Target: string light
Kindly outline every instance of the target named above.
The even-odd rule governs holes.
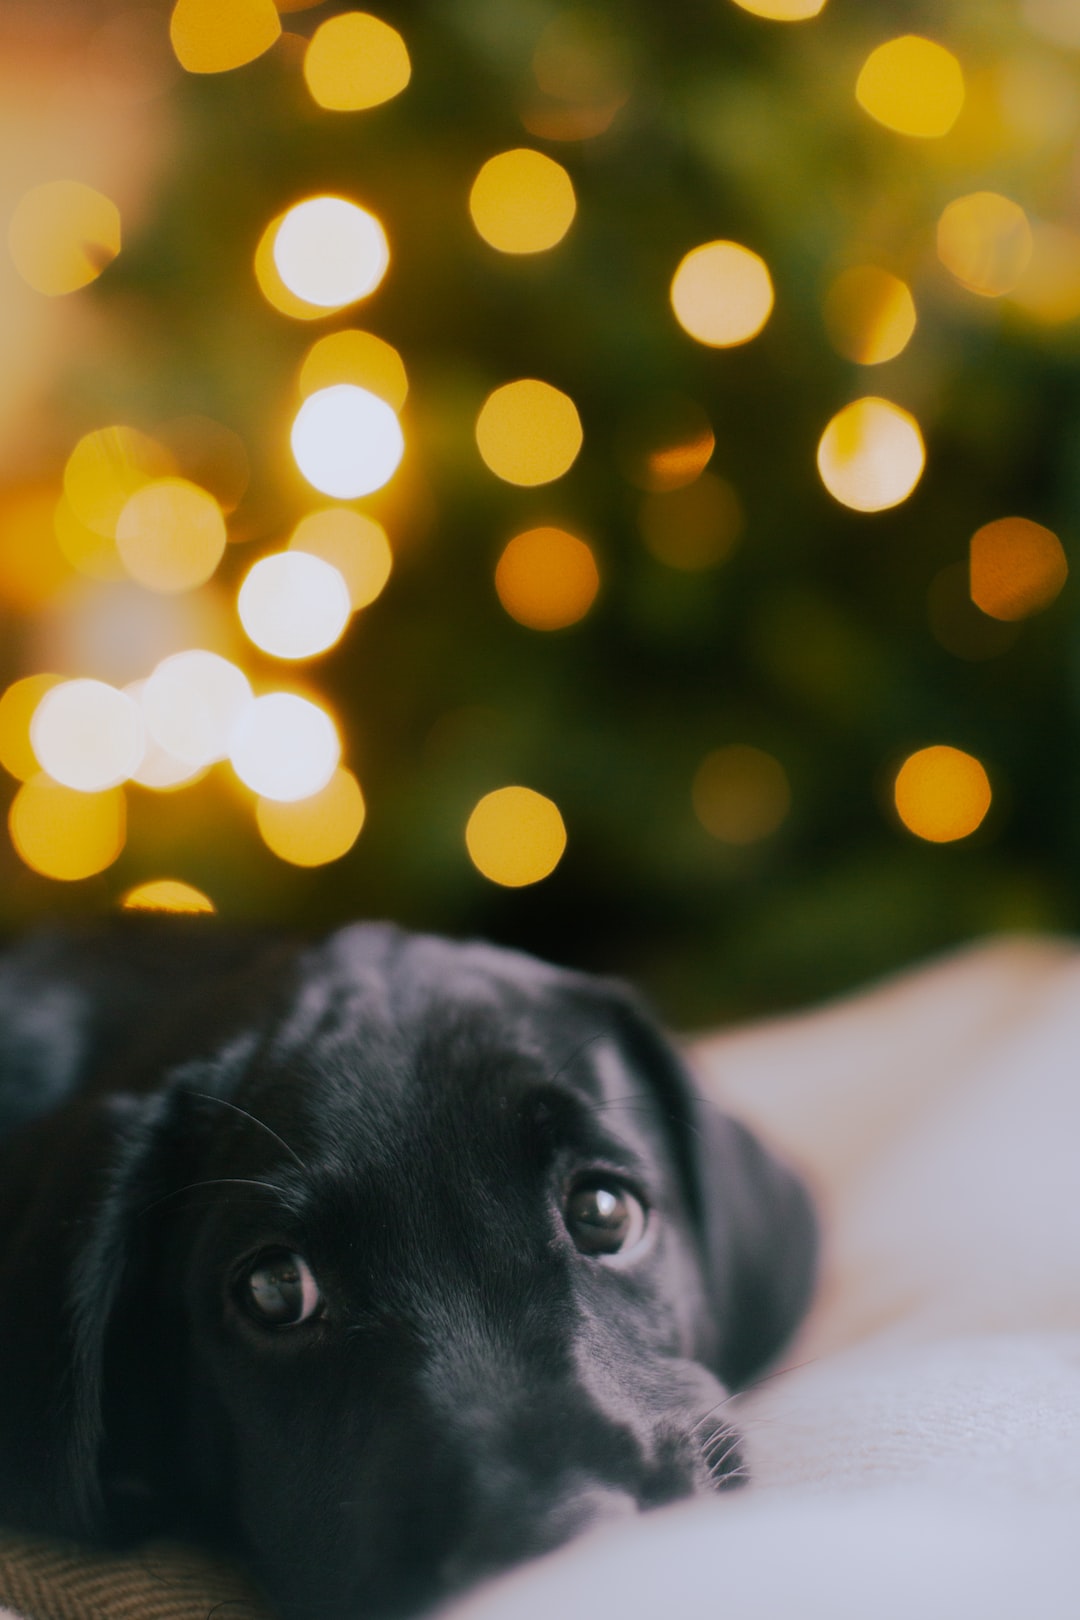
[[[898,815],[905,826],[923,840],[938,843],[952,842],[968,836],[981,825],[990,807],[992,795],[988,776],[981,762],[973,756],[951,746],[936,745],[916,751],[905,760],[895,779],[894,798]]]
[[[917,421],[906,411],[887,400],[868,396],[846,406],[832,418],[820,439],[816,462],[825,487],[838,502],[860,512],[874,512],[891,508],[906,499],[918,483],[925,465],[925,449]]]
[[[15,778],[24,782],[39,772],[40,764],[31,742],[30,729],[34,715],[45,694],[62,683],[63,677],[49,673],[40,673],[21,678],[10,685],[0,698],[0,764]]]
[[[213,914],[216,908],[211,900],[203,892],[184,882],[172,879],[160,879],[141,884],[127,891],[120,901],[122,909],[167,912],[186,914]]]
[[[563,475],[575,461],[584,439],[575,403],[567,395],[546,382],[535,379],[521,379],[496,388],[484,402],[476,423],[476,440],[482,459],[491,471],[507,482],[523,486],[533,486],[553,481]]]
[[[396,413],[400,412],[408,393],[408,380],[402,357],[389,343],[372,333],[356,329],[345,329],[322,337],[310,348],[302,364],[298,385],[302,399],[326,387],[347,383],[361,387],[383,399]]]
[[[774,296],[771,278],[765,262],[755,252],[735,242],[718,239],[695,248],[684,256],[673,277],[670,294],[673,311],[680,325],[693,339],[712,347],[732,347],[748,342],[760,332],[772,311]]]
[[[754,15],[771,20],[784,21],[801,21],[816,17],[823,10],[826,0],[733,0],[740,8]]]
[[[862,365],[875,365],[887,362],[902,352],[914,333],[917,322],[915,304],[909,288],[901,279],[882,269],[872,266],[855,266],[841,273],[831,285],[824,302],[824,318],[831,342],[839,353]]]
[[[321,22],[305,51],[303,70],[308,89],[318,106],[335,111],[363,110],[378,106],[400,94],[410,82],[411,66],[405,42],[398,31],[377,17],[364,12],[346,11]]]
[[[9,251],[18,273],[34,289],[49,296],[67,295],[93,282],[121,250],[121,217],[115,204],[103,194],[86,185],[65,179],[36,186],[21,197],[11,217],[8,234]]]
[[[496,592],[503,607],[514,620],[532,629],[549,630],[564,628],[581,620],[591,608],[601,582],[593,553],[584,541],[557,527],[538,527],[511,538],[502,553],[495,569]]]
[[[137,771],[146,745],[138,706],[125,694],[98,680],[78,679],[58,684],[43,694],[30,724],[30,740],[36,757],[44,771],[59,784],[86,793],[96,793],[118,785]]]
[[[562,165],[543,154],[525,147],[498,154],[485,162],[474,181],[469,198],[469,211],[478,233],[491,247],[510,255],[531,254],[551,249],[564,238],[576,214],[576,200],[570,176]]]
[[[942,263],[965,288],[983,297],[1001,297],[1017,286],[1032,257],[1034,244],[1031,228],[1023,209],[1010,199],[994,192],[978,192],[956,199],[947,206],[940,217],[937,229],[937,250]]]
[[[171,14],[169,33],[174,52],[182,67],[190,73],[209,74],[232,70],[257,58],[272,46],[281,34],[280,18],[273,0],[178,0]]]
[[[22,784],[11,805],[8,818],[9,830],[15,850],[24,863],[39,874],[58,881],[79,881],[103,871],[117,859],[123,848],[126,834],[126,808],[123,790],[117,787],[102,793],[86,793],[61,785],[42,772]]]
[[[525,887],[542,880],[554,870],[563,855],[567,842],[565,826],[557,806],[548,798],[524,786],[507,786],[486,795],[477,803],[468,820],[465,837],[468,854],[479,872],[491,881],[506,887]]]
[[[240,780],[260,797],[285,802],[307,799],[327,786],[340,759],[340,740],[331,718],[320,707],[292,693],[274,693],[256,699],[242,711],[232,732],[229,759]]]
[[[291,441],[294,457],[303,476],[321,493],[342,500],[356,499],[382,488],[394,475],[404,452],[404,439],[397,417],[385,401],[365,389],[349,384],[338,384],[312,393],[302,404],[293,423]]]
[[[334,196],[316,196],[294,206],[285,213],[274,234],[272,251],[274,263],[284,286],[298,298],[325,311],[338,309],[370,295],[381,283],[389,263],[389,247],[381,223],[374,215],[347,199]]]
[[[1023,619],[1045,609],[1057,598],[1068,577],[1068,563],[1060,540],[1052,531],[1023,517],[1007,517],[985,524],[971,538],[969,550],[970,590],[972,602],[990,617],[1007,622]]]
[[[182,478],[170,478],[147,483],[128,499],[118,520],[116,534],[117,550],[129,574],[143,586],[168,594],[191,589],[211,578],[224,552],[227,538],[224,520],[218,503],[206,491]]]
[[[171,758],[198,769],[228,756],[233,736],[239,719],[253,701],[250,684],[241,670],[224,658],[207,650],[195,649],[168,656],[157,665],[142,690],[142,709],[150,735]]]
[[[95,430],[79,440],[68,457],[63,474],[64,497],[74,516],[84,525],[99,535],[114,539],[121,514],[129,499],[147,483],[172,471],[169,458],[160,445],[146,435],[130,427],[119,425]]]
[[[340,859],[352,848],[362,829],[366,813],[362,792],[354,775],[347,768],[338,766],[326,786],[316,794],[292,803],[260,798],[256,806],[257,825],[265,843],[281,859],[301,867],[316,867]]]
[[[169,792],[192,783],[204,776],[206,767],[179,760],[165,750],[151,733],[147,724],[142,701],[146,685],[146,680],[137,680],[126,685],[122,690],[138,707],[141,719],[145,745],[143,755],[138,767],[131,775],[131,781],[140,786],[159,792]]]
[[[956,57],[942,45],[918,35],[906,35],[883,43],[870,53],[858,77],[855,94],[859,105],[877,121],[896,132],[922,138],[937,138],[949,133],[959,115],[966,97],[962,71]]]
[[[390,544],[384,529],[375,519],[346,507],[330,507],[308,514],[299,522],[289,541],[289,549],[309,553],[332,565],[344,578],[353,612],[367,606],[380,595],[390,576],[393,560]]]
[[[275,657],[293,660],[311,657],[327,650],[340,639],[353,609],[348,588],[340,571],[325,559],[301,550],[290,550],[260,559],[249,571],[237,596],[240,621],[251,640],[263,651]]]

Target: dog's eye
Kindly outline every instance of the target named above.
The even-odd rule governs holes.
[[[645,1209],[637,1197],[618,1181],[610,1179],[592,1181],[573,1189],[567,1199],[563,1210],[565,1224],[576,1246],[582,1253],[599,1256],[615,1255],[633,1249],[643,1236],[646,1224]]]
[[[296,1253],[280,1249],[264,1252],[245,1273],[240,1283],[240,1299],[248,1314],[260,1323],[276,1327],[292,1326],[308,1319],[318,1309],[321,1299],[319,1288],[306,1262]]]

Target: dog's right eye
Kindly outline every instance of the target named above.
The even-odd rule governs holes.
[[[321,1305],[320,1291],[309,1267],[300,1255],[283,1249],[262,1252],[242,1276],[238,1290],[239,1300],[248,1315],[261,1324],[276,1327],[293,1326],[311,1317]]]

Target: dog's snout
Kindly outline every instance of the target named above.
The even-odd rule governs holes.
[[[565,1490],[546,1500],[527,1489],[518,1494],[512,1512],[503,1503],[497,1511],[486,1511],[452,1554],[444,1561],[440,1572],[445,1591],[452,1593],[524,1559],[550,1552],[577,1536],[637,1514],[640,1506],[629,1492],[598,1484],[588,1484]]]

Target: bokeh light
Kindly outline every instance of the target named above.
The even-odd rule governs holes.
[[[1068,577],[1068,562],[1059,538],[1050,529],[1023,517],[1005,517],[982,526],[971,538],[969,551],[970,591],[973,603],[992,618],[1004,621],[1020,620],[1045,609],[1057,598]]]
[[[1020,625],[991,618],[978,609],[971,599],[969,564],[965,561],[947,565],[933,576],[927,590],[927,617],[930,630],[936,641],[950,654],[967,662],[983,662],[1000,656],[1014,645],[1020,633]]]
[[[696,816],[706,831],[720,842],[737,846],[755,843],[773,834],[787,817],[791,804],[791,793],[787,775],[781,763],[772,755],[754,746],[733,744],[711,751],[701,763],[693,779],[691,797]]]
[[[542,880],[556,868],[565,850],[567,839],[563,818],[552,800],[529,788],[515,785],[502,788],[487,794],[477,803],[467,822],[465,838],[469,855],[480,874],[503,887],[524,887]]]
[[[325,651],[339,641],[352,611],[350,593],[341,572],[334,565],[313,554],[297,549],[266,556],[253,565],[242,583],[238,598],[238,611],[244,630],[257,647],[275,657],[292,660],[308,658]]]
[[[120,902],[122,909],[167,912],[186,914],[213,914],[216,908],[211,900],[202,891],[182,881],[173,879],[159,879],[140,884],[126,892]]]
[[[474,181],[469,198],[469,211],[479,235],[491,246],[506,254],[529,254],[549,250],[563,239],[576,214],[576,200],[570,176],[562,165],[543,154],[525,147],[498,154],[485,162]]]
[[[941,262],[960,284],[970,291],[985,297],[999,297],[1012,291],[1018,284],[1032,257],[1034,244],[1030,225],[1023,209],[1010,199],[994,192],[980,191],[956,199],[943,210],[937,225],[937,250]]]
[[[992,795],[987,772],[977,758],[952,746],[936,745],[916,751],[905,760],[895,779],[894,798],[897,812],[904,826],[921,839],[937,843],[951,842],[968,836],[980,826],[990,807]]]
[[[1031,259],[1009,295],[1013,302],[1036,320],[1051,325],[1063,325],[1080,318],[1080,232],[1070,227],[1055,224],[1037,223],[1032,227],[1033,247]]]
[[[820,439],[817,455],[818,471],[827,490],[838,502],[860,512],[874,512],[893,507],[906,499],[917,485],[925,466],[925,448],[917,421],[906,411],[889,401],[868,396],[850,403],[832,418]]]
[[[80,678],[54,686],[43,695],[31,721],[30,738],[34,753],[43,770],[61,785],[93,794],[118,785],[137,771],[144,751],[144,734],[138,707],[127,695],[100,681]]]
[[[516,535],[505,547],[495,569],[495,585],[500,602],[508,614],[518,622],[532,629],[549,630],[564,628],[581,620],[591,608],[601,582],[592,549],[582,540],[557,527],[538,527]]]
[[[711,458],[716,442],[711,422],[698,402],[678,395],[665,394],[654,397],[635,411],[622,426],[618,441],[620,466],[630,483],[651,493],[672,490],[691,483],[699,477]]]
[[[1080,16],[1074,0],[1022,0],[1022,10],[1024,19],[1033,30],[1052,43],[1080,49]]]
[[[99,535],[114,539],[122,511],[131,497],[147,483],[172,471],[169,458],[161,446],[149,436],[129,427],[120,425],[95,430],[79,440],[69,455],[63,474],[64,497],[78,521]]]
[[[341,500],[356,499],[380,489],[393,477],[404,452],[404,438],[396,415],[386,402],[366,389],[350,384],[338,384],[313,392],[302,404],[293,423],[291,441],[294,457],[301,473],[319,492]]]
[[[246,786],[261,797],[284,802],[310,798],[328,784],[339,762],[341,747],[336,727],[326,712],[308,700],[292,693],[273,693],[257,698],[243,710],[233,730],[228,756],[237,775]]]
[[[774,300],[772,281],[766,263],[751,250],[733,241],[718,240],[696,247],[682,258],[671,283],[671,304],[679,324],[695,340],[713,347],[729,347],[746,343],[761,331],[771,312]]]
[[[915,331],[917,319],[913,297],[906,283],[888,271],[869,265],[851,267],[840,274],[829,288],[824,304],[824,317],[830,340],[840,354],[860,364],[875,365],[890,361],[903,351]]]
[[[237,721],[253,701],[250,684],[241,670],[221,656],[200,648],[168,656],[157,665],[142,690],[142,709],[151,737],[174,759],[200,768],[228,756]]]
[[[826,0],[733,0],[736,5],[753,15],[771,20],[788,21],[798,21],[807,20],[817,16],[823,10]]]
[[[310,797],[291,802],[260,798],[256,806],[257,825],[265,843],[281,859],[301,867],[315,867],[340,859],[352,848],[363,826],[366,812],[362,792],[355,776],[346,768],[338,765],[326,787]]]
[[[56,504],[56,493],[54,487],[33,485],[11,491],[0,507],[0,603],[19,613],[32,613],[42,609],[70,577],[69,564],[60,547],[54,530],[53,517]]]
[[[361,387],[381,398],[396,412],[400,412],[408,393],[408,377],[401,357],[393,346],[375,334],[357,329],[346,329],[326,335],[315,342],[306,354],[299,376],[298,386],[302,399],[324,388],[346,383]]]
[[[522,122],[530,133],[550,141],[585,141],[607,132],[632,91],[633,63],[627,40],[601,11],[578,6],[558,10],[541,32],[532,57],[533,73],[540,95],[530,99],[521,111]]]
[[[313,34],[304,56],[303,72],[311,95],[319,106],[332,111],[354,111],[375,107],[397,96],[410,82],[411,66],[405,42],[398,31],[376,16],[360,11],[345,11],[322,22]]]
[[[899,133],[922,138],[943,137],[954,125],[964,104],[965,90],[961,66],[953,54],[938,43],[918,35],[906,35],[882,43],[871,52],[859,73],[855,93],[860,106],[878,122]]]
[[[178,759],[166,751],[150,732],[143,707],[143,696],[146,686],[146,679],[127,683],[122,690],[138,706],[144,738],[144,751],[138,767],[131,777],[132,783],[159,792],[169,792],[191,784],[205,775],[207,766]]]
[[[498,387],[486,398],[476,422],[476,440],[482,459],[492,472],[507,482],[522,486],[533,486],[553,481],[569,471],[579,452],[584,438],[578,411],[569,396],[542,380],[520,379]]]
[[[126,807],[123,789],[117,787],[101,793],[85,793],[59,784],[43,772],[22,784],[10,807],[8,822],[12,842],[22,862],[41,875],[60,881],[76,881],[96,875],[113,863],[122,851],[126,834]]]
[[[317,196],[296,205],[285,213],[274,235],[272,258],[283,283],[297,298],[328,311],[338,309],[370,295],[380,285],[389,263],[389,247],[381,224],[372,214],[349,200],[334,196]]]
[[[233,70],[260,56],[274,44],[281,32],[280,17],[272,0],[177,0],[170,18],[170,37],[175,54],[182,67],[190,73],[209,74]]]
[[[297,525],[289,541],[290,549],[320,557],[339,571],[345,582],[353,611],[367,606],[381,594],[391,574],[393,559],[390,543],[382,525],[367,515],[346,507],[329,507],[306,515]]]
[[[30,729],[34,714],[45,694],[64,682],[62,677],[51,672],[25,676],[11,684],[0,698],[0,764],[16,779],[24,781],[37,774],[41,767],[31,742]]]
[[[54,502],[52,521],[56,543],[65,561],[81,575],[103,581],[116,581],[128,577],[113,535],[103,534],[85,524],[74,512],[65,496]]]
[[[76,291],[94,281],[121,250],[121,217],[115,204],[100,192],[76,181],[64,180],[40,184],[24,194],[12,214],[7,235],[12,260],[23,279],[37,291],[50,296],[61,296]]]
[[[669,566],[686,571],[695,571],[712,567],[725,561],[735,548],[744,527],[744,514],[737,493],[728,481],[710,472],[704,472],[694,483],[681,488],[647,495],[642,501],[639,513],[639,526],[646,546],[657,559]]]
[[[183,478],[167,478],[146,484],[128,499],[118,521],[116,533],[117,550],[129,574],[143,586],[164,593],[188,590],[206,582],[215,571],[226,547],[226,528],[220,508],[212,495]]]

